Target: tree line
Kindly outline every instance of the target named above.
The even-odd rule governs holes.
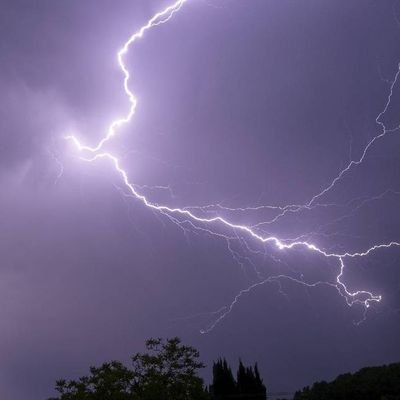
[[[306,387],[302,390],[295,393],[294,400],[389,400],[400,400],[400,363],[393,364],[376,367],[368,367],[360,370],[353,374],[349,373],[340,375],[330,383],[323,381],[314,383],[311,387]]]
[[[225,359],[219,359],[213,363],[212,373],[213,373],[212,383],[207,387],[198,372],[205,366],[199,359],[199,353],[195,348],[182,344],[179,338],[166,339],[151,339],[146,342],[146,352],[134,354],[130,368],[118,361],[113,361],[103,364],[99,367],[91,367],[88,375],[72,380],[62,379],[56,382],[57,396],[47,400],[267,400],[267,391],[260,374],[257,363],[253,366],[245,366],[240,359],[235,376]],[[295,393],[294,400],[400,400],[400,363],[376,367],[364,368],[353,374],[342,374],[331,382],[318,382]]]
[[[267,400],[266,389],[260,376],[257,364],[253,367],[245,367],[240,360],[236,380],[226,360],[220,359],[213,364],[213,380],[210,386],[206,387],[202,378],[198,376],[199,370],[205,367],[199,360],[199,352],[191,346],[184,346],[178,337],[165,340],[159,339],[151,339],[146,342],[147,353],[136,353],[132,358],[132,366],[128,367],[118,361],[113,361],[103,364],[99,367],[90,367],[89,375],[81,377],[76,380],[57,380],[55,389],[58,395],[48,400],[226,400],[230,399],[251,400]]]

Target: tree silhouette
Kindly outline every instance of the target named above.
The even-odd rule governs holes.
[[[231,369],[228,365],[226,359],[219,359],[213,365],[213,382],[210,388],[210,391],[215,399],[224,399],[235,394],[236,394],[236,383]]]
[[[257,399],[263,400],[267,398],[266,393],[266,388],[261,379],[260,376],[257,363],[255,364],[254,369],[250,366],[251,367],[245,367],[240,359],[239,364],[237,375],[237,391],[241,398]]]
[[[353,374],[348,373],[339,376],[333,381],[329,383],[322,381],[313,384],[311,388],[307,387],[300,391],[296,392],[294,400],[367,400],[400,400],[400,363],[396,363],[379,367],[372,367],[364,368]]]
[[[197,371],[205,366],[199,361],[199,352],[192,347],[183,345],[178,337],[165,341],[158,339],[151,339],[146,342],[147,353],[138,353],[132,357],[132,369],[128,368],[118,361],[106,363],[99,367],[91,367],[89,375],[72,381],[59,380],[56,385],[59,396],[51,400],[195,400],[203,400],[208,398],[201,378],[197,376]]]
[[[203,381],[198,375],[199,370],[205,366],[199,360],[199,353],[195,348],[183,345],[179,338],[175,338],[164,340],[159,338],[146,341],[146,353],[136,353],[132,358],[132,364],[130,368],[117,361],[105,362],[99,367],[91,367],[88,375],[69,381],[63,379],[56,382],[56,389],[58,396],[48,400],[235,400],[267,400],[266,389],[260,376],[257,364],[252,367],[245,367],[240,359],[236,381],[232,370],[225,359],[218,359],[213,365],[213,381],[210,387],[210,393],[204,388]]]
[[[210,392],[212,399],[219,400],[239,399],[246,400],[267,400],[266,389],[260,376],[257,364],[253,367],[245,367],[240,359],[237,374],[237,380],[234,379],[231,368],[230,368],[225,359],[218,359],[213,366],[213,382],[210,388]]]

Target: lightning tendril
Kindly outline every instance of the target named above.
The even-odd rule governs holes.
[[[400,125],[390,129],[386,127],[382,119],[390,104],[395,86],[400,74],[400,65],[390,85],[389,93],[384,107],[375,120],[382,131],[368,142],[359,158],[350,161],[326,187],[316,194],[306,204],[294,204],[282,206],[275,205],[241,208],[231,208],[217,204],[205,206],[196,206],[179,208],[154,203],[138,190],[138,186],[130,182],[127,171],[123,167],[117,156],[103,150],[107,143],[115,137],[119,128],[128,123],[134,118],[138,101],[129,86],[131,76],[125,64],[124,59],[132,45],[143,37],[145,33],[151,29],[166,23],[180,10],[187,0],[178,0],[155,15],[126,41],[117,53],[118,64],[123,74],[123,89],[129,101],[129,109],[126,115],[111,122],[105,135],[93,146],[86,145],[76,136],[72,135],[66,136],[67,140],[72,142],[78,151],[85,154],[79,158],[87,162],[94,162],[102,159],[108,161],[122,181],[130,197],[139,201],[148,208],[164,215],[184,230],[189,229],[197,230],[227,240],[228,248],[235,260],[241,263],[241,256],[231,246],[231,241],[236,240],[251,253],[258,253],[251,246],[251,241],[273,247],[278,251],[285,252],[298,248],[302,248],[322,258],[337,261],[337,275],[333,281],[320,281],[309,283],[300,278],[280,274],[263,278],[254,265],[259,278],[257,282],[240,291],[229,305],[223,307],[214,314],[219,315],[202,333],[209,332],[230,313],[240,298],[255,289],[267,283],[280,282],[286,280],[309,287],[324,285],[332,287],[343,297],[349,306],[360,304],[366,312],[372,303],[379,303],[383,297],[366,290],[359,290],[351,291],[344,282],[345,259],[366,257],[372,252],[400,246],[400,242],[395,241],[375,244],[369,248],[354,252],[345,251],[337,253],[323,249],[308,241],[303,241],[301,237],[293,239],[284,239],[271,235],[267,235],[259,228],[264,225],[269,225],[288,215],[320,207],[336,206],[331,204],[324,204],[319,202],[350,170],[363,162],[372,146],[388,134],[400,130]],[[251,225],[235,223],[220,215],[218,211],[244,212],[254,210],[266,209],[276,212],[275,216],[270,220]],[[361,203],[356,207],[361,207],[365,200],[361,199]],[[232,232],[228,236],[227,231]]]

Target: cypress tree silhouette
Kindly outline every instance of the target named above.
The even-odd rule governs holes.
[[[225,359],[218,359],[213,365],[213,382],[210,388],[210,394],[212,399],[217,400],[267,400],[266,388],[261,379],[257,363],[256,363],[254,367],[245,367],[240,359],[237,374],[237,381],[235,381],[232,371]]]
[[[227,363],[226,359],[218,359],[213,365],[213,382],[210,388],[210,392],[213,398],[219,400],[223,400],[228,398],[232,398],[236,393],[236,383],[231,369]]]
[[[241,360],[239,360],[239,366],[237,374],[237,390],[238,398],[245,400],[267,400],[266,389],[260,376],[257,363],[255,364],[254,371],[251,366],[247,367],[244,366]]]

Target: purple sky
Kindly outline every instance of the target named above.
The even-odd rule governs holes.
[[[143,349],[144,340],[152,336],[178,336],[199,349],[206,363],[225,355],[235,368],[239,356],[248,363],[257,361],[270,391],[292,391],[319,379],[333,379],[337,374],[370,365],[399,361],[400,309],[400,247],[377,251],[368,256],[346,260],[345,281],[351,291],[364,289],[383,296],[381,303],[371,305],[362,324],[364,308],[359,305],[349,307],[334,287],[323,285],[312,288],[285,279],[260,286],[240,298],[233,309],[209,334],[200,334],[222,314],[209,314],[231,303],[239,291],[267,277],[282,274],[309,283],[334,280],[338,272],[338,259],[326,259],[302,248],[280,251],[269,245],[263,246],[237,231],[206,224],[191,225],[180,218],[181,226],[130,197],[111,164],[104,160],[91,164],[78,159],[76,148],[62,137],[72,132],[91,145],[101,138],[110,121],[125,114],[128,106],[115,54],[124,41],[153,15],[172,1],[150,0],[3,0],[0,9],[0,180],[2,187],[0,194],[0,397],[15,400],[42,399],[51,394],[56,378],[80,376],[89,366],[113,358],[128,360],[130,355]],[[218,203],[233,208],[267,205],[304,204],[328,185],[351,160],[358,160],[368,142],[381,132],[375,120],[385,106],[400,59],[400,2],[392,0],[245,0],[189,0],[170,22],[154,29],[132,47],[125,61],[132,75],[130,86],[139,101],[135,119],[121,129],[106,149],[118,155],[131,180],[151,201],[172,207],[199,206]],[[263,233],[286,239],[300,236],[328,252],[356,252],[400,238],[399,198],[400,194],[400,136],[397,131],[374,143],[362,164],[351,169],[319,202],[340,205],[297,211],[263,227]],[[267,212],[216,210],[235,224],[253,225],[275,214]],[[400,82],[382,119],[388,129],[399,126]],[[220,235],[236,238],[227,242]]]

